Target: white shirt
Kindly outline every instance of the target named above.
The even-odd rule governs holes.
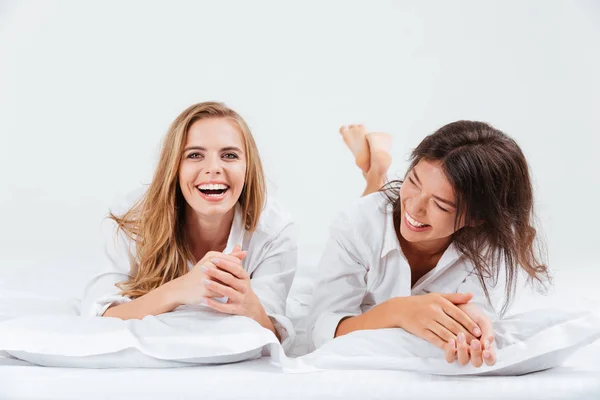
[[[272,199],[268,199],[259,219],[256,229],[252,232],[247,231],[243,224],[241,207],[237,204],[234,218],[224,253],[230,253],[238,243],[248,252],[242,263],[243,267],[250,274],[251,285],[267,314],[271,318],[285,348],[289,346],[293,340],[295,333],[292,323],[285,315],[286,300],[295,273],[297,262],[297,243],[294,223],[291,215]],[[117,223],[106,217],[102,225],[106,257],[105,271],[93,278],[86,288],[82,300],[81,315],[100,316],[111,306],[128,302],[132,299],[121,295],[121,291],[115,284],[128,280],[131,269],[137,267],[135,243],[128,238],[120,229],[117,233]],[[126,211],[134,203],[127,200],[127,206],[112,210],[117,213]],[[188,266],[192,268],[193,264],[189,261]]]
[[[314,292],[308,324],[311,349],[317,348],[333,338],[340,320],[345,317],[359,315],[379,304],[394,297],[424,294],[432,292],[447,293],[474,293],[472,302],[481,306],[493,318],[501,308],[504,301],[504,284],[501,272],[496,287],[486,281],[492,304],[488,302],[473,265],[451,244],[442,256],[435,268],[420,278],[411,288],[411,269],[402,251],[395,232],[391,205],[382,193],[377,192],[361,198],[340,214],[333,222],[330,231],[330,237],[318,267],[319,275]]]

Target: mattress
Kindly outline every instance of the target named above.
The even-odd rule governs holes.
[[[228,399],[410,399],[505,399],[600,399],[600,369],[597,361],[600,357],[600,342],[593,345],[576,354],[564,365],[558,368],[518,377],[441,377],[401,371],[347,370],[337,370],[287,375],[264,359],[220,366],[161,369],[98,370],[47,368],[32,366],[0,365],[0,399],[97,399],[118,398],[151,400],[176,398],[181,399],[195,398]]]

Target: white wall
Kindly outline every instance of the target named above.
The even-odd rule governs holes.
[[[125,1],[3,1],[0,7],[0,282],[58,288],[67,272],[82,281],[89,277],[101,248],[96,235],[99,222],[114,199],[151,178],[161,137],[177,114],[193,102],[220,99],[244,115],[255,134],[273,192],[297,217],[303,259],[322,250],[329,220],[338,210],[362,192],[362,177],[336,131],[341,124],[361,122],[373,129],[394,133],[394,170],[402,173],[408,153],[426,134],[455,119],[482,119],[516,137],[531,162],[537,191],[538,209],[554,268],[577,272],[600,267],[595,257],[600,241],[598,157],[600,114],[600,4],[595,1],[420,1],[404,2],[382,1],[222,1]],[[8,272],[18,269],[24,273],[18,280]]]

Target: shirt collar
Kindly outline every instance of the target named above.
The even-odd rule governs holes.
[[[396,233],[394,225],[393,214],[393,208],[391,204],[386,204],[385,209],[385,214],[386,214],[384,226],[384,234],[382,250],[381,251],[380,258],[384,258],[386,256],[391,252],[395,250],[401,252],[400,245]]]
[[[243,240],[246,232],[244,224],[243,212],[240,204],[236,203],[234,216],[230,232],[224,253],[228,254],[232,252],[236,245],[243,246]]]

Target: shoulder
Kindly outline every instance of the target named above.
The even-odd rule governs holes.
[[[291,214],[279,201],[272,197],[268,197],[262,211],[256,228],[253,234],[261,234],[270,237],[278,236],[281,232],[294,225],[294,220]]]
[[[335,217],[330,225],[333,230],[347,230],[365,232],[376,230],[381,232],[385,225],[385,222],[391,212],[391,208],[387,197],[382,192],[376,192],[369,195],[361,197],[342,209]]]
[[[380,250],[384,243],[386,232],[386,227],[392,218],[390,205],[385,194],[377,192],[370,195],[357,199],[338,213],[331,223],[329,232],[330,240],[335,242],[347,251],[357,257],[364,259],[368,259],[374,254]]]

